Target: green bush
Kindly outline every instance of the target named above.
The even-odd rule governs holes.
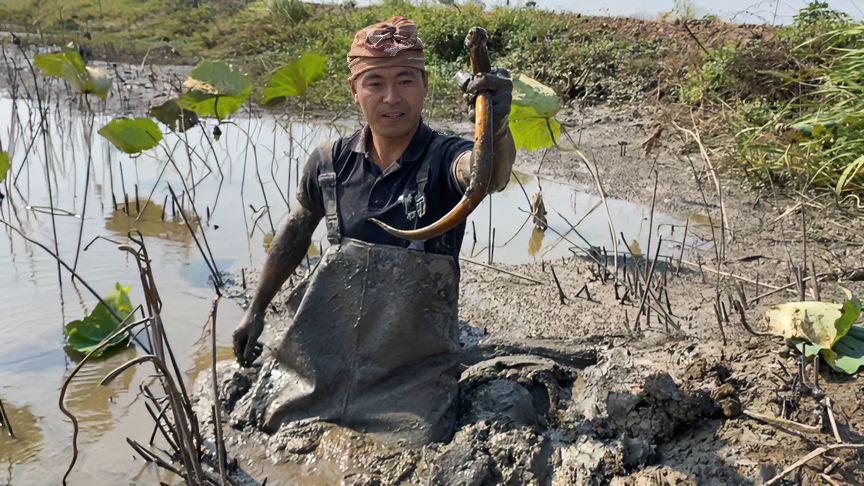
[[[302,0],[270,0],[269,9],[276,19],[283,22],[289,22],[295,24],[308,18],[309,14],[305,4]]]

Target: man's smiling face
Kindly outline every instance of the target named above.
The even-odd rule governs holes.
[[[399,67],[383,67],[370,70],[349,81],[354,99],[360,106],[374,136],[396,139],[410,136],[418,125],[428,88],[426,73],[415,68]]]

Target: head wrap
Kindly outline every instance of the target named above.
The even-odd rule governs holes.
[[[413,21],[401,16],[394,16],[387,20],[369,26],[357,32],[347,57],[352,79],[369,70],[381,67],[407,67],[425,70],[425,60],[422,41],[417,34],[417,26]]]

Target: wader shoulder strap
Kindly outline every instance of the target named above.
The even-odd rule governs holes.
[[[328,241],[332,244],[338,244],[341,240],[341,236],[339,226],[337,200],[336,183],[337,179],[333,163],[333,149],[334,141],[329,141],[317,149],[321,151],[320,168],[318,177],[318,181],[322,196],[324,208]]]
[[[430,176],[430,172],[433,161],[440,160],[440,155],[438,151],[446,137],[437,134],[427,148],[416,176],[417,189],[414,199],[414,205],[415,217],[413,218],[415,230],[418,226],[420,221],[425,214],[427,208],[425,199],[426,195],[426,189]],[[425,241],[412,241],[408,248],[426,251]]]

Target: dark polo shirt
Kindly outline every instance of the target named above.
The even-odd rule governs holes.
[[[414,229],[415,221],[409,221],[402,198],[408,198],[417,191],[417,173],[432,141],[443,136],[430,165],[430,173],[425,192],[427,211],[416,227],[426,226],[446,214],[462,197],[462,190],[453,174],[452,166],[459,154],[472,149],[474,142],[455,136],[445,136],[433,130],[422,122],[402,157],[383,173],[372,160],[366,150],[369,127],[365,126],[350,136],[341,138],[334,143],[332,151],[334,168],[337,178],[338,217],[342,236],[378,244],[407,247],[411,242],[390,235],[369,220],[374,217],[398,229]],[[320,151],[315,150],[307,161],[298,192],[298,200],[307,209],[323,217],[324,209],[322,194],[318,179],[321,169]],[[425,251],[458,257],[465,229],[464,223],[444,235],[427,241]]]

